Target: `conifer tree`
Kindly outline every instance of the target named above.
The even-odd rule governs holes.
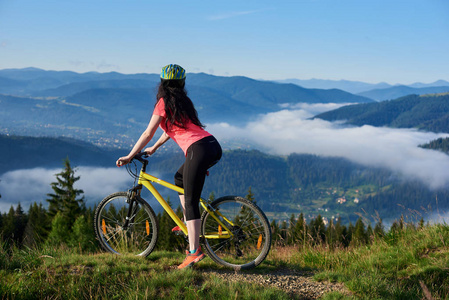
[[[11,242],[18,246],[21,246],[27,220],[27,216],[24,212],[20,203],[19,203],[15,209],[12,205],[7,214],[3,216],[3,222],[2,231],[3,239],[8,242]]]
[[[253,211],[249,208],[246,206],[242,206],[242,207],[239,212],[239,214],[235,216],[235,220],[233,221],[237,224],[241,224],[244,222],[244,223],[249,224],[253,221],[255,217]],[[251,190],[251,186],[250,188],[249,186],[248,193],[245,197],[245,199],[246,199],[253,203],[256,203],[254,196],[254,195]]]
[[[72,228],[72,233],[69,240],[69,245],[73,247],[82,251],[95,250],[97,243],[95,243],[95,235],[92,222],[92,218],[87,219],[84,215],[80,215],[75,221]]]
[[[27,224],[25,228],[24,239],[23,244],[29,247],[35,246],[44,241],[48,234],[50,229],[48,218],[46,211],[41,202],[38,206],[35,201],[32,205],[31,203],[28,213],[28,219]]]
[[[366,231],[367,241],[367,243],[371,243],[374,239],[374,232],[371,226],[371,224],[368,224]]]
[[[348,237],[348,232],[347,228],[343,225],[341,223],[341,218],[338,218],[337,222],[335,226],[335,230],[336,242],[338,245],[339,246],[347,247],[349,244],[350,239]]]
[[[65,218],[61,211],[59,211],[54,217],[52,220],[51,225],[51,230],[48,237],[46,241],[48,245],[57,246],[61,244],[67,244],[70,240],[70,229],[66,216]]]
[[[356,245],[365,245],[367,242],[367,238],[365,230],[365,227],[361,218],[359,217],[357,221],[356,222],[353,234],[352,235],[352,242]]]
[[[15,210],[14,217],[15,217],[14,224],[15,222],[15,227],[14,231],[15,235],[14,239],[17,244],[20,245],[22,244],[24,234],[27,221],[27,216],[24,212],[20,203],[21,202],[19,202]]]
[[[287,244],[289,245],[293,245],[296,241],[296,236],[295,232],[296,226],[297,220],[296,222],[295,216],[296,215],[292,214],[289,221],[287,236]]]
[[[2,227],[3,235],[3,239],[8,242],[13,242],[15,237],[15,211],[13,206],[11,206],[7,214],[4,215],[3,222],[3,229]]]
[[[328,226],[327,225],[326,234],[326,241],[328,245],[331,249],[333,249],[336,243],[336,230],[333,221],[333,219],[331,219]]]
[[[281,239],[280,241],[283,246],[285,246],[287,242],[287,232],[288,228],[287,225],[287,221],[285,220],[283,220],[280,229],[280,233]]]
[[[185,248],[184,241],[181,237],[176,236],[171,230],[176,225],[174,222],[165,210],[157,215],[157,217],[159,224],[159,236],[157,244],[157,250],[164,250],[168,251],[179,250]],[[169,198],[167,200],[168,206],[172,206]]]
[[[354,225],[350,222],[347,229],[346,240],[346,246],[349,246],[350,242],[351,243],[354,231],[355,231],[355,229]]]
[[[278,225],[275,219],[274,218],[270,224],[271,229],[272,233],[272,238],[274,243],[277,244],[280,240],[281,239],[279,226]]]
[[[323,219],[321,215],[319,214],[316,218],[311,220],[309,227],[310,229],[310,234],[315,243],[319,244],[325,241],[325,227]]]
[[[378,219],[380,220],[376,223],[374,230],[374,235],[377,239],[377,237],[381,237],[385,236],[385,233],[384,228],[382,223],[382,219]]]
[[[253,192],[252,194],[252,190],[251,187],[249,187],[247,195],[245,196],[245,200],[246,199],[254,203],[256,203],[256,201]]]
[[[84,209],[84,197],[79,198],[79,196],[83,194],[83,190],[75,189],[74,184],[81,178],[76,176],[75,175],[75,170],[71,167],[69,159],[67,157],[64,161],[64,170],[56,175],[56,182],[50,183],[54,193],[47,194],[50,198],[46,200],[49,202],[48,214],[51,218],[55,217],[57,213],[60,213],[62,218],[64,218],[69,229],[71,228],[78,216],[80,216]]]

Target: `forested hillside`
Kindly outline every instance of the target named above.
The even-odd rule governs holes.
[[[2,158],[0,161],[0,175],[12,170],[21,169],[29,169],[37,167],[51,168],[60,167],[63,160],[68,157],[74,165],[105,166],[112,166],[119,154],[117,150],[100,148],[88,143],[77,140],[65,138],[53,138],[45,137],[41,138],[33,137],[11,136],[0,135],[0,155]]]
[[[449,138],[440,138],[423,145],[420,145],[420,147],[427,149],[439,150],[447,154],[449,154]]]
[[[216,195],[246,195],[250,187],[259,205],[266,211],[270,218],[285,219],[292,213],[304,213],[309,219],[320,214],[327,219],[340,216],[348,222],[359,217],[355,213],[364,213],[368,219],[377,213],[385,220],[398,218],[402,214],[408,214],[414,210],[424,213],[436,208],[437,202],[440,209],[449,208],[449,191],[445,190],[432,191],[419,182],[405,181],[390,171],[384,169],[368,168],[340,158],[301,154],[293,154],[285,157],[270,155],[257,151],[233,150],[224,152],[222,160],[210,170],[210,175],[206,181],[203,195],[207,196],[212,192]],[[74,166],[103,166],[112,167],[117,157],[124,154],[123,151],[107,150],[74,140],[64,139],[17,137],[0,136],[0,153],[3,159],[0,165],[0,181],[2,173],[14,169],[40,167],[52,168],[60,166],[63,159],[68,156]],[[174,152],[161,149],[155,156],[151,157],[149,170],[156,173],[165,180],[173,181],[173,175],[183,162],[182,152]]]
[[[377,103],[358,104],[342,107],[338,109],[320,114],[314,117],[330,121],[344,120],[349,124],[360,126],[364,125],[381,126],[386,126],[400,128],[416,128],[436,132],[449,132],[449,93],[444,94],[424,95],[423,96],[411,95],[394,100]]]

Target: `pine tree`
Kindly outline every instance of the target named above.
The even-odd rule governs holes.
[[[293,213],[290,218],[289,223],[287,234],[287,244],[289,245],[293,245],[296,241],[296,236],[295,231],[297,220],[296,222],[295,216]]]
[[[274,218],[270,224],[271,229],[272,233],[272,237],[274,244],[276,244],[281,240],[280,231],[279,227],[275,219],[274,221]]]
[[[385,233],[384,228],[382,223],[382,219],[378,219],[380,220],[376,223],[374,230],[374,235],[376,238],[378,237],[382,238],[381,237],[385,236]]]
[[[294,233],[295,239],[299,241],[299,244],[305,246],[305,244],[307,240],[307,235],[306,237],[307,231],[306,224],[303,213],[300,213],[300,214],[296,223]]]
[[[2,227],[4,241],[9,242],[14,242],[15,236],[15,210],[13,206],[11,206],[8,213],[4,215],[3,222],[3,229]]]
[[[325,241],[325,227],[323,219],[321,215],[319,214],[316,218],[311,220],[309,227],[310,229],[310,234],[316,244],[320,244]]]
[[[85,208],[84,205],[84,197],[78,198],[79,196],[83,194],[83,190],[75,189],[74,184],[81,178],[75,176],[75,170],[71,167],[69,159],[67,157],[64,161],[64,168],[62,172],[57,174],[56,175],[57,182],[50,183],[54,193],[46,195],[50,197],[47,201],[49,202],[48,214],[51,218],[55,217],[57,213],[60,213],[62,218],[64,218],[69,229],[70,230],[76,220],[82,213]]]
[[[347,247],[349,244],[350,239],[348,237],[348,232],[347,228],[343,225],[341,223],[341,218],[338,218],[337,222],[335,226],[335,230],[336,242],[338,245],[339,246]]]
[[[21,202],[19,202],[15,210],[14,217],[15,217],[14,224],[15,222],[15,227],[14,232],[15,236],[14,239],[17,244],[20,245],[22,244],[24,234],[27,221],[27,216],[24,212],[20,203]]]
[[[251,187],[249,187],[247,195],[245,196],[245,200],[246,199],[254,203],[256,203],[254,195],[252,192]]]
[[[366,232],[367,239],[367,243],[372,243],[372,242],[374,239],[374,232],[371,226],[371,224],[368,224]]]
[[[283,220],[280,229],[280,234],[281,238],[280,243],[284,246],[286,245],[287,241],[287,229],[288,231],[287,222],[286,220]]]
[[[48,235],[50,228],[47,213],[41,202],[38,206],[35,201],[30,207],[28,213],[28,219],[27,224],[25,228],[24,239],[23,244],[29,247],[35,246],[44,241]]]
[[[58,212],[54,217],[51,223],[51,231],[46,241],[49,245],[53,246],[57,246],[62,244],[66,244],[66,246],[70,239],[70,235],[69,234],[70,230],[69,225],[67,221],[67,218],[63,216],[62,212]]]
[[[329,225],[327,226],[326,233],[326,241],[328,245],[331,249],[333,249],[336,243],[336,230],[333,221],[333,219],[331,219]]]
[[[349,246],[350,242],[351,243],[354,231],[355,231],[355,229],[354,225],[350,222],[347,229],[346,240],[346,246]]]
[[[367,244],[367,238],[365,230],[365,227],[361,218],[359,217],[357,221],[356,222],[353,234],[352,235],[352,243],[354,243],[356,245],[363,245]]]
[[[255,218],[253,210],[252,210],[246,206],[242,206],[242,207],[239,212],[239,214],[235,216],[234,223],[237,224],[241,224],[243,223],[250,224]],[[251,186],[250,188],[249,186],[248,193],[245,197],[245,199],[246,199],[253,203],[256,203],[254,196],[254,195],[251,190]]]
[[[80,215],[75,221],[72,228],[72,233],[68,241],[69,245],[81,251],[92,251],[96,249],[95,236],[93,225],[91,219],[87,219],[84,215]]]
[[[175,235],[171,230],[176,225],[172,219],[164,209],[162,212],[157,215],[159,226],[159,236],[157,244],[157,250],[165,250],[167,251],[180,250],[186,247],[184,241],[181,237]],[[170,198],[167,199],[167,205],[171,206]]]

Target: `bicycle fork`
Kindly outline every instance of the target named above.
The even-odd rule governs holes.
[[[136,196],[139,195],[142,188],[142,185],[138,185],[133,188],[129,190],[128,191],[127,199],[126,202],[130,204],[129,205],[128,211],[123,226],[122,225],[123,230],[128,230],[130,225],[134,223],[134,221],[136,214],[133,212],[136,212],[139,205],[137,199],[136,201]]]

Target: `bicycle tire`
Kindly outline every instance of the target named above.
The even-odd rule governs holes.
[[[265,259],[269,252],[271,245],[271,229],[267,218],[261,209],[254,203],[244,198],[233,196],[226,196],[213,201],[210,205],[222,215],[235,224],[232,226],[221,216],[216,215],[225,226],[229,227],[234,236],[227,238],[216,238],[224,230],[214,218],[206,211],[203,212],[201,219],[201,228],[203,248],[210,258],[219,264],[237,270],[244,270],[251,269],[257,266]],[[208,238],[209,233],[215,233],[215,238]]]
[[[116,254],[129,254],[146,257],[152,252],[156,244],[158,238],[159,228],[156,215],[150,205],[140,197],[136,197],[134,202],[128,200],[128,196],[127,192],[116,192],[104,198],[97,207],[94,216],[94,226],[96,236],[104,250]],[[131,203],[134,203],[130,220],[127,229],[124,225],[129,209]]]

